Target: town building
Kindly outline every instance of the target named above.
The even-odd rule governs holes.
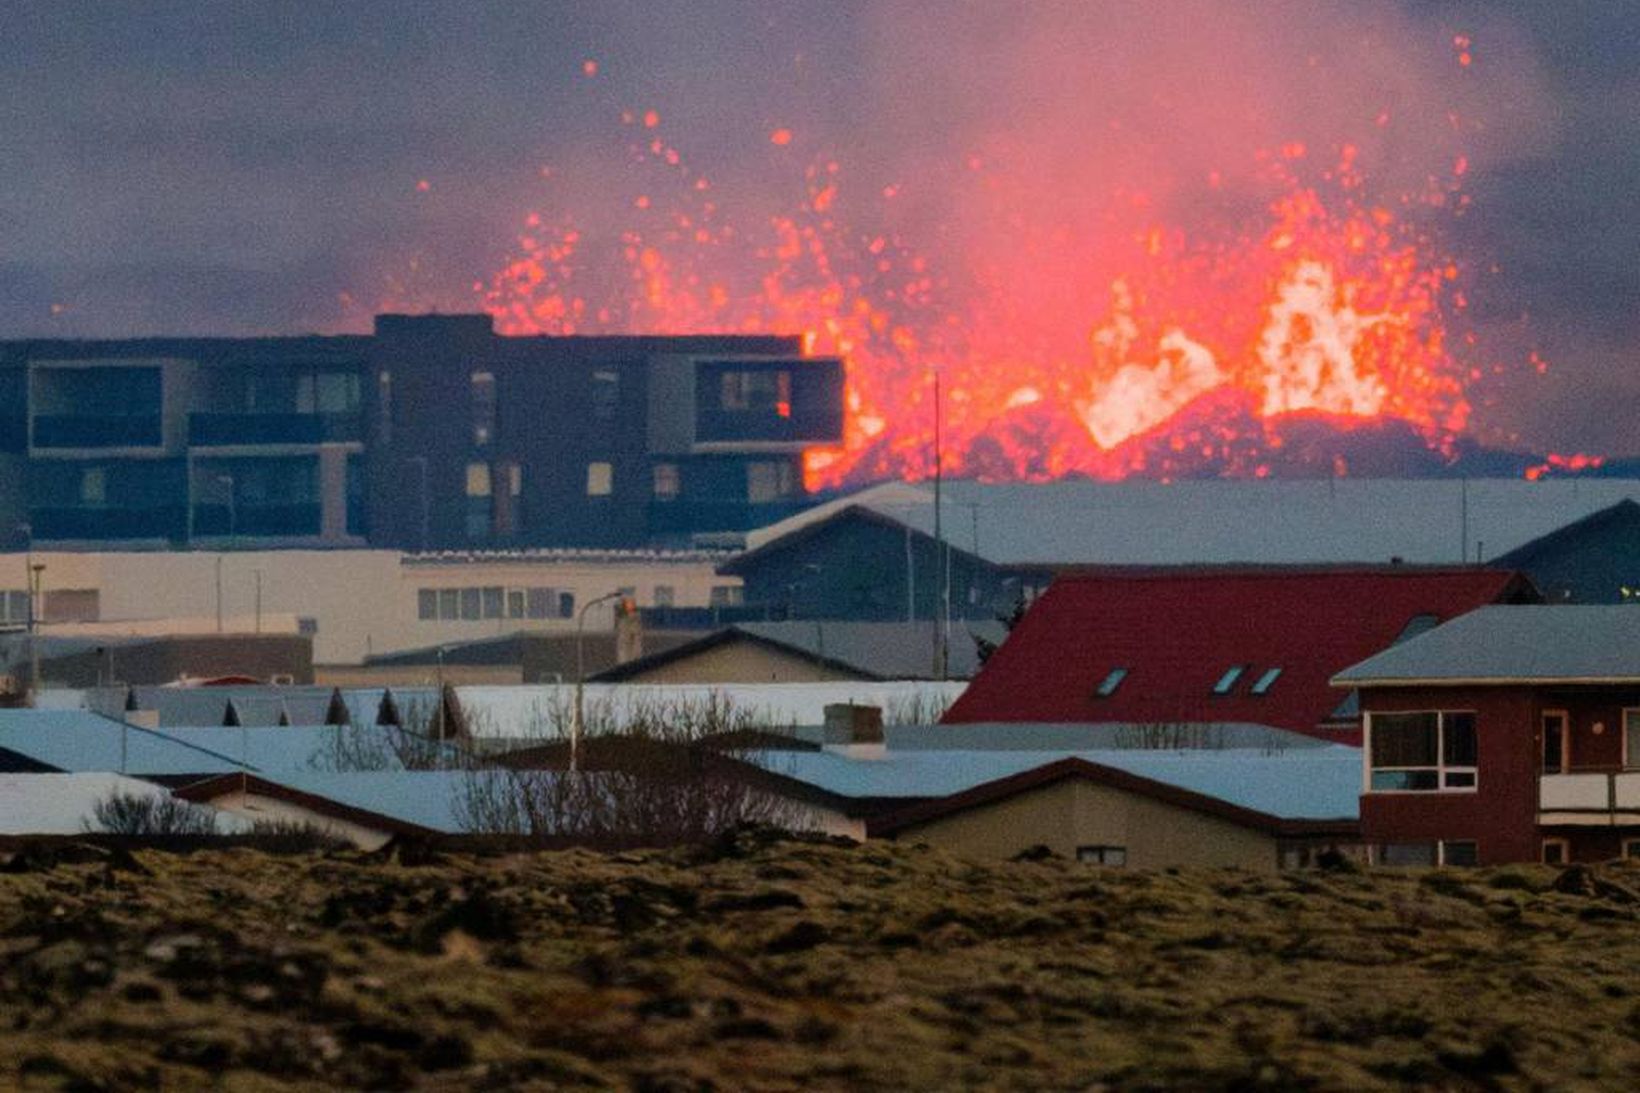
[[[1207,723],[1248,722],[1355,744],[1359,738],[1359,715],[1350,696],[1337,694],[1329,681],[1345,667],[1437,624],[1490,604],[1538,601],[1530,582],[1515,572],[1480,568],[1401,567],[1263,568],[1091,571],[1063,575],[1034,604],[944,717],[946,722],[1123,722],[1150,726],[1161,737]]]
[[[1567,862],[1640,856],[1640,611],[1628,606],[1556,606],[1485,607],[1340,671],[1333,682],[1359,692],[1364,719],[1361,819],[1363,834],[1384,864],[1494,864],[1529,861]]]
[[[1628,575],[1635,533],[1618,534],[1621,519],[1601,523],[1606,570],[1590,573],[1588,556],[1567,557],[1565,537],[1529,555],[1505,554],[1640,494],[1640,481],[1619,478],[1398,480],[1341,478],[1317,480],[1245,480],[1012,483],[945,482],[937,541],[933,486],[928,483],[888,483],[836,498],[746,535],[746,550],[721,568],[744,582],[744,603],[776,618],[840,618],[870,620],[989,619],[1031,599],[1059,573],[1082,567],[1382,565],[1392,563],[1453,566],[1484,562],[1521,571],[1555,589],[1596,602],[1615,602],[1616,587],[1640,585],[1640,574]],[[1590,527],[1571,537],[1586,543]]]
[[[796,336],[499,337],[488,315],[380,315],[368,336],[0,341],[0,537],[52,547],[242,548],[250,546],[374,546],[416,551],[529,546],[633,547],[741,532],[795,511],[804,502],[803,451],[842,439],[842,363],[834,358],[805,358]]]
[[[1640,504],[1632,499],[1625,499],[1498,556],[1495,564],[1529,573],[1548,603],[1607,604],[1640,602]]]

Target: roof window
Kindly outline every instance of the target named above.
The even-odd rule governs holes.
[[[1127,675],[1129,670],[1123,667],[1119,667],[1111,670],[1094,691],[1097,697],[1109,697],[1114,694]]]
[[[1219,679],[1212,689],[1214,695],[1226,695],[1230,694],[1246,670],[1247,665],[1236,665],[1229,668]]]
[[[1279,667],[1273,667],[1264,671],[1252,685],[1250,693],[1255,696],[1262,696],[1268,693],[1270,689],[1281,675],[1283,670]]]

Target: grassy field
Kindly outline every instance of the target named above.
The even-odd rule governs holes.
[[[0,874],[0,1087],[83,1089],[883,1089],[1369,1089],[1414,1086],[1485,1089],[1636,1088],[1640,1066],[1640,870],[1627,867],[1257,875],[1231,872],[1131,873],[1054,860],[978,866],[915,847],[846,847],[746,833],[706,850],[601,855],[583,851],[498,857],[437,856],[418,865],[354,854],[270,856],[247,850],[101,856],[77,850],[17,854]]]

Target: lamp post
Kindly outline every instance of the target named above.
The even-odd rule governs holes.
[[[41,593],[45,564],[29,561],[30,579],[29,597],[30,601],[29,622],[30,670],[30,705],[33,705],[40,686],[40,668],[38,640],[36,632],[41,611],[34,606]]]
[[[576,686],[571,733],[569,763],[570,772],[578,771],[579,745],[584,726],[584,626],[586,615],[594,606],[620,598],[624,593],[615,591],[603,595],[589,601],[580,608],[577,618],[576,653]]]

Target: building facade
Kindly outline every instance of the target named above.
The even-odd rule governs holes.
[[[371,335],[239,339],[37,340],[0,343],[0,538],[55,546],[201,547],[373,545],[417,550],[534,545],[628,547],[743,531],[793,512],[803,502],[802,452],[842,438],[842,364],[838,359],[803,358],[798,338],[766,336],[612,337],[501,337],[486,315],[423,316],[381,315]]]

